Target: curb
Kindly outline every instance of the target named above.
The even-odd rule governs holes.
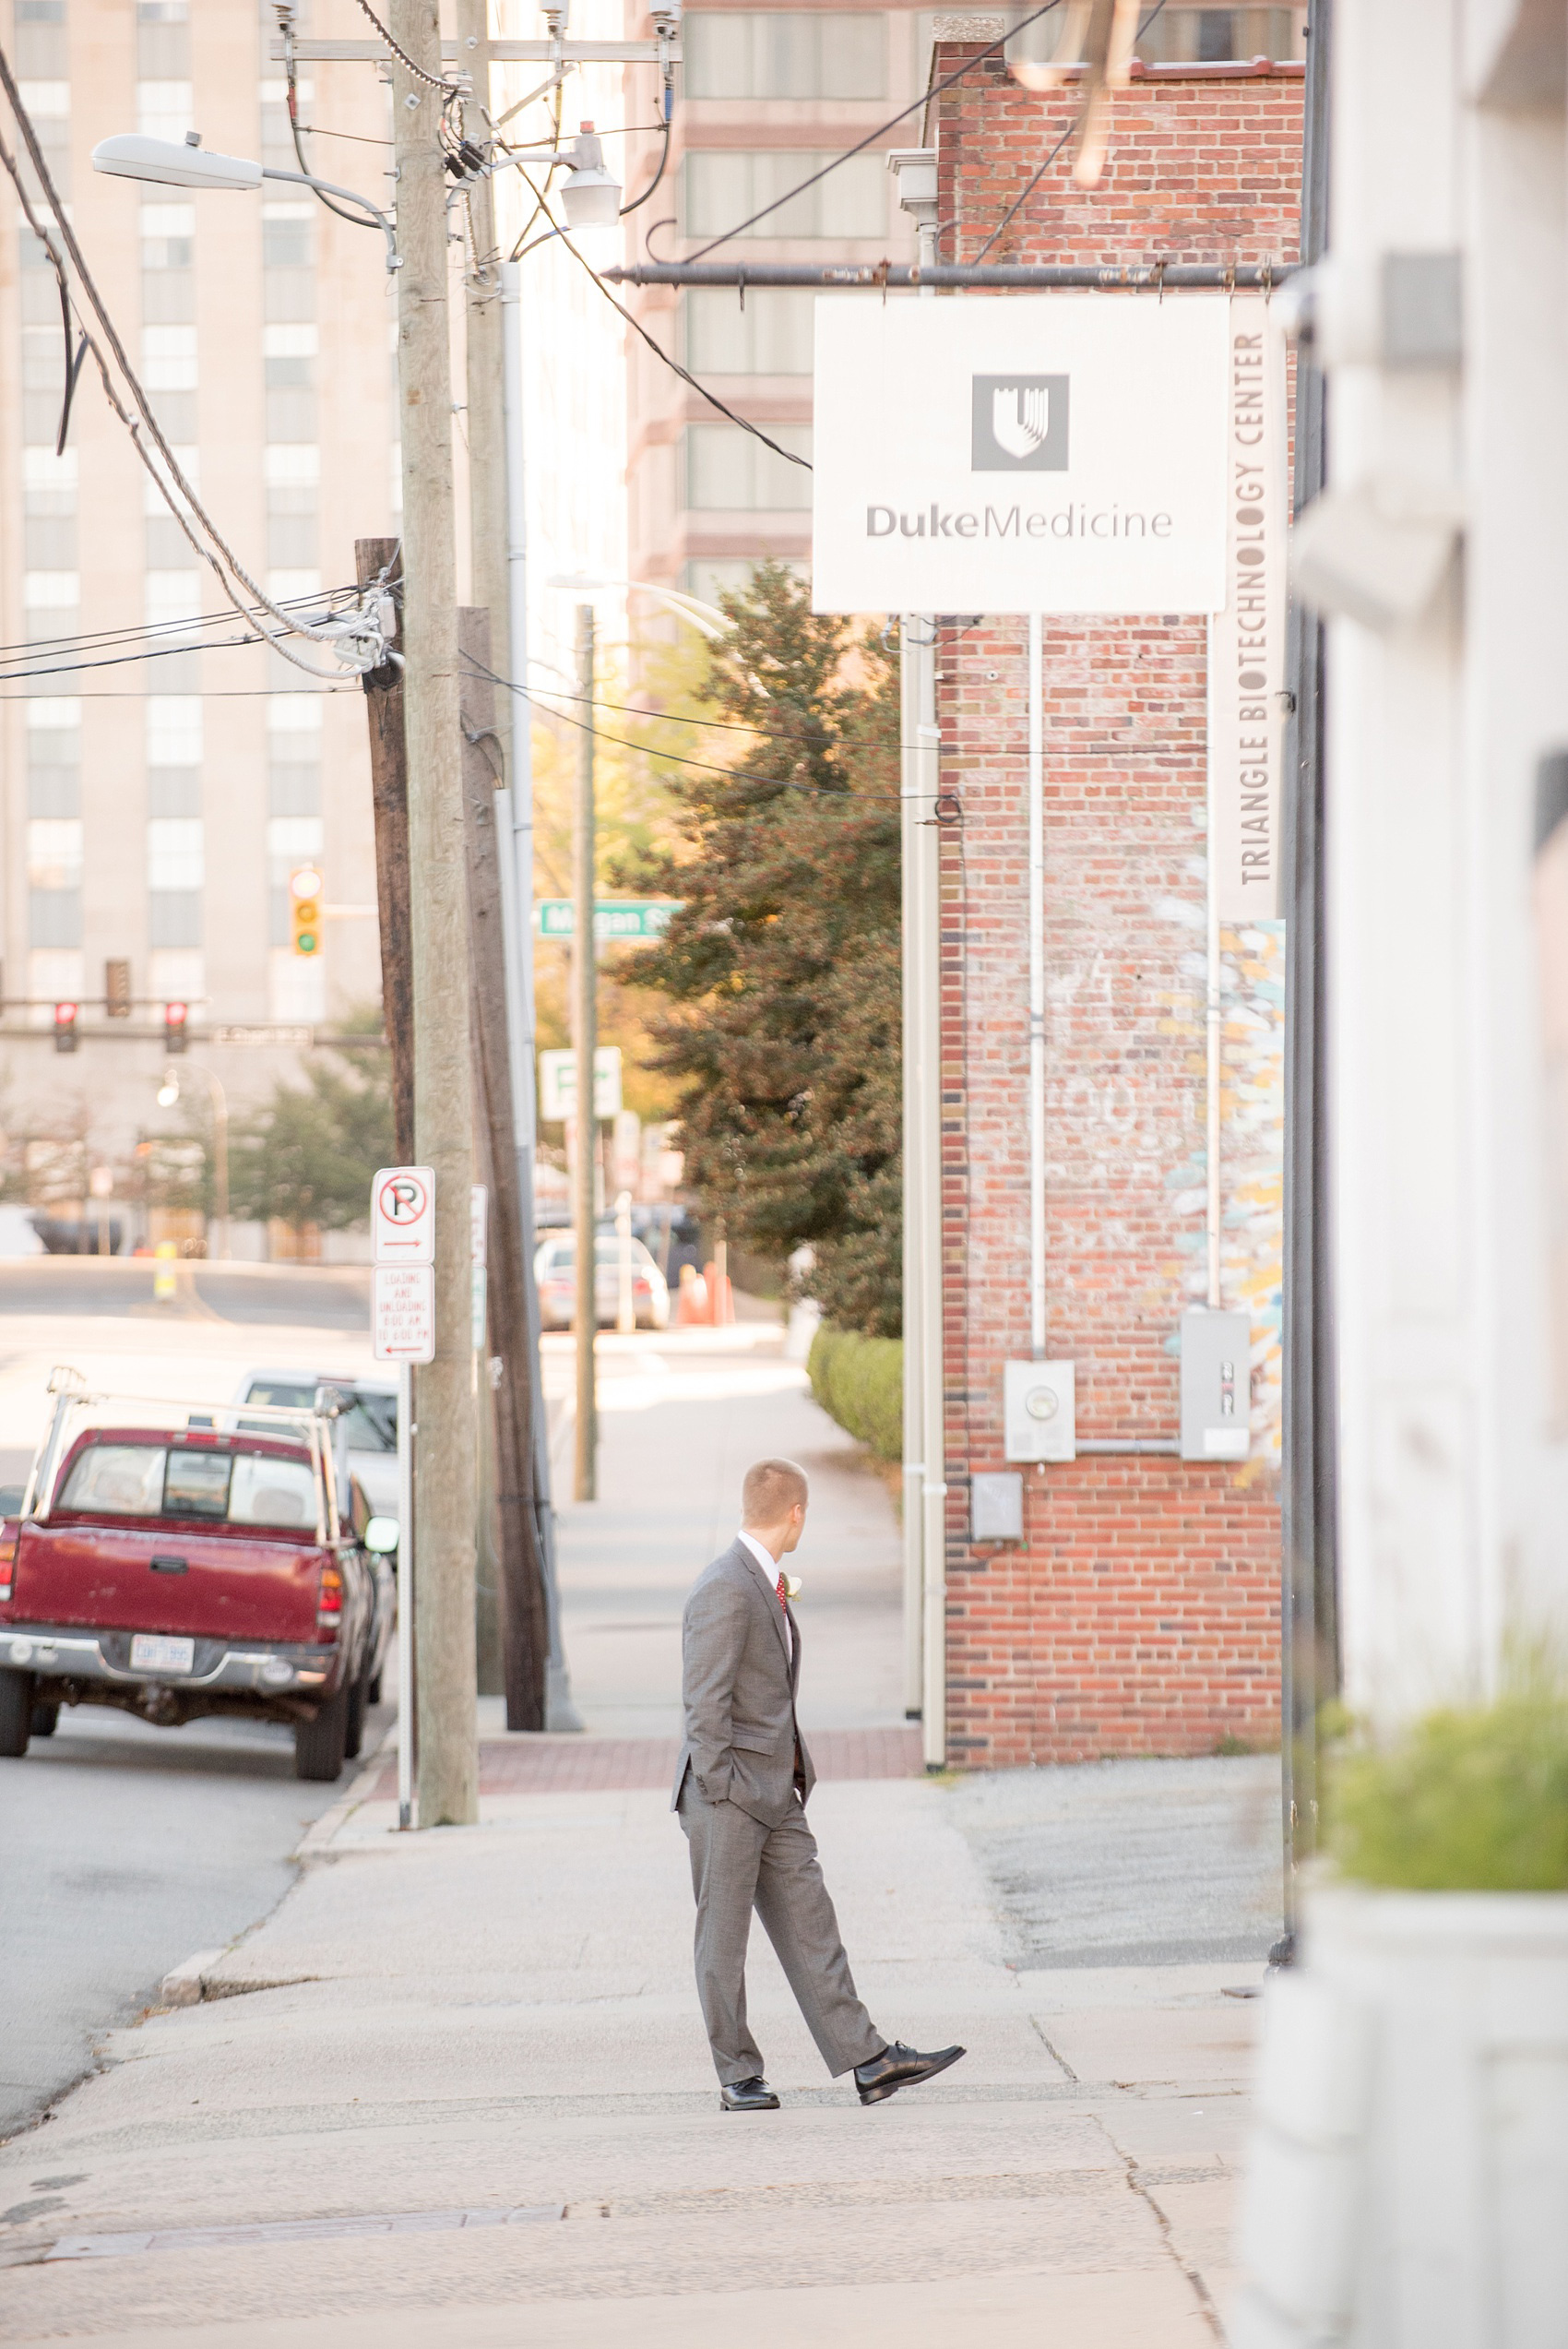
[[[191,2006],[201,2002],[204,1995],[204,1977],[208,1971],[216,1966],[228,1952],[224,1948],[198,1950],[163,1976],[159,1986],[159,2003],[169,2008]]]
[[[330,1855],[335,1836],[354,1810],[368,1799],[380,1775],[386,1753],[395,1747],[398,1724],[395,1720],[387,1728],[373,1754],[367,1758],[346,1792],[311,1825],[291,1856],[300,1863],[308,1863]]]

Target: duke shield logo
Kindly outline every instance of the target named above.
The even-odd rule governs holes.
[[[1064,471],[1068,468],[1069,412],[1069,379],[1067,376],[985,376],[973,377],[971,470],[975,471]]]

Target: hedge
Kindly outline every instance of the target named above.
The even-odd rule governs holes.
[[[902,1341],[870,1338],[823,1323],[813,1339],[807,1365],[813,1396],[837,1423],[882,1460],[897,1462],[902,1456]]]

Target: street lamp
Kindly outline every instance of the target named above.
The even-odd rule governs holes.
[[[100,142],[90,156],[95,172],[197,190],[223,192],[255,192],[264,178],[303,185],[357,206],[382,229],[387,244],[387,271],[399,268],[393,225],[387,215],[357,192],[303,173],[279,169],[201,148],[199,133],[192,131],[182,144],[133,133],[114,135]]]
[[[202,1077],[209,1088],[213,1117],[213,1175],[214,1207],[211,1254],[219,1260],[226,1260],[229,1254],[229,1208],[228,1107],[225,1091],[215,1073],[201,1064],[187,1062],[185,1073]],[[159,1106],[167,1109],[179,1103],[182,1074],[171,1063],[167,1065],[156,1096]]]
[[[552,588],[586,594],[621,587],[648,593],[661,600],[679,616],[714,641],[731,631],[734,624],[720,609],[701,600],[659,583],[607,575],[583,573],[553,576],[548,583]]]

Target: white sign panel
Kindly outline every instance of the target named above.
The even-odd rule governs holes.
[[[373,1270],[373,1348],[375,1360],[427,1365],[434,1359],[435,1342],[433,1266],[417,1264],[378,1264]]]
[[[569,1050],[543,1050],[539,1056],[540,1084],[540,1116],[547,1122],[561,1121],[576,1115],[576,1053]],[[613,1118],[622,1110],[622,1055],[620,1047],[598,1046],[595,1056],[594,1115],[600,1121]]]
[[[428,1165],[381,1168],[373,1179],[371,1200],[373,1259],[375,1264],[434,1264],[435,1175]]]
[[[1215,612],[1225,603],[1228,297],[1063,293],[902,302],[835,293],[816,303],[813,602],[816,610],[1140,614]]]
[[[1227,600],[1210,623],[1209,748],[1219,916],[1226,922],[1272,919],[1278,915],[1281,786],[1285,723],[1288,489],[1284,339],[1262,297],[1237,297],[1230,303],[1227,461]]]

